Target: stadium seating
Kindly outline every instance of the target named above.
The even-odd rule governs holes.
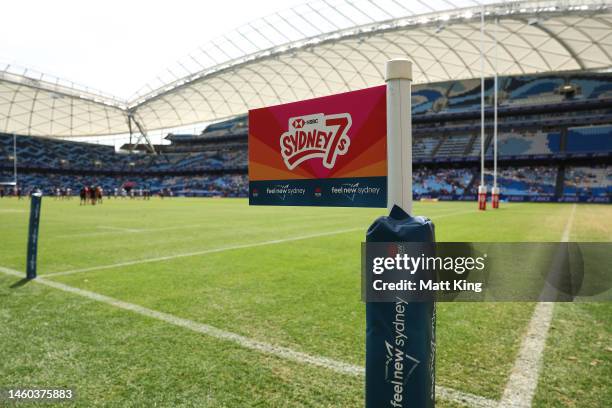
[[[218,144],[216,150],[198,153],[174,153],[155,156],[140,154],[117,154],[111,146],[104,146],[82,143],[31,137],[17,136],[17,145],[20,167],[31,169],[51,169],[84,170],[101,169],[109,171],[161,172],[170,170],[181,171],[202,171],[228,169],[246,169],[247,163],[247,154],[245,148],[237,150],[230,149],[226,150],[222,143]],[[0,156],[6,166],[12,153],[13,136],[0,134]]]
[[[568,82],[578,88],[578,93],[574,96],[581,99],[612,98],[612,78],[585,74],[578,76],[572,76]]]
[[[471,137],[468,135],[458,135],[456,136],[452,136],[445,138],[440,146],[437,151],[437,157],[443,157],[460,156],[464,155]]]
[[[474,176],[473,172],[468,169],[435,169],[421,168],[413,171],[413,192],[417,195],[431,195],[435,196],[442,195],[463,195],[465,191],[468,187]]]
[[[135,189],[148,189],[154,194],[170,190],[177,196],[206,196],[243,197],[247,195],[248,187],[246,174],[226,174],[219,176],[158,176],[119,176],[93,175],[89,176],[46,173],[18,173],[18,185],[24,186],[24,192],[29,194],[33,189],[41,189],[45,195],[53,196],[56,188],[65,189],[70,188],[73,194],[77,194],[81,187],[92,185],[101,186],[107,195],[112,195],[115,188],[120,189],[127,184],[133,185]],[[0,174],[0,178],[9,178],[13,175],[5,171]]]
[[[564,196],[604,196],[608,197],[612,196],[612,166],[585,167],[583,166],[573,166],[565,169],[563,192]]]
[[[561,136],[559,132],[553,132],[547,133],[539,131],[533,132],[525,131],[523,132],[501,132],[498,136],[498,152],[499,156],[541,155],[548,155],[560,152],[560,144]],[[487,155],[493,155],[493,146],[491,142],[488,147],[487,151]]]
[[[446,99],[446,94],[448,91],[449,83],[442,83],[433,85],[426,84],[414,85],[412,92],[412,109],[414,114],[439,111],[441,109],[445,107]]]
[[[202,136],[214,138],[215,137],[221,137],[231,135],[245,135],[248,131],[248,116],[240,116],[233,119],[209,125],[202,133]]]
[[[499,77],[500,117],[498,147],[501,162],[498,183],[505,197],[538,197],[562,199],[566,197],[610,197],[610,174],[609,159],[612,152],[612,112],[607,98],[612,98],[612,76],[604,74],[571,73],[560,75]],[[26,190],[37,186],[50,193],[56,188],[71,188],[75,193],[83,184],[98,184],[111,191],[127,182],[146,187],[154,192],[169,189],[178,195],[222,196],[247,196],[247,152],[248,116],[242,115],[232,119],[209,125],[199,134],[168,134],[165,139],[170,143],[157,146],[159,154],[153,155],[140,150],[135,153],[119,152],[108,146],[36,137],[17,136],[17,151],[20,183]],[[413,157],[415,161],[414,190],[417,195],[465,197],[474,195],[479,173],[476,168],[480,153],[480,79],[472,79],[428,84],[418,84],[413,87],[412,104],[414,119]],[[0,182],[12,180],[13,135],[0,134]],[[491,120],[488,115],[485,142],[485,150],[489,161],[493,153]],[[485,82],[486,109],[490,116],[493,82],[489,77]],[[594,167],[585,167],[584,160],[592,160]],[[491,185],[491,176],[486,174],[487,185]],[[563,160],[554,165],[549,160]]]
[[[499,186],[504,195],[546,196],[550,196],[554,195],[557,175],[557,167],[542,166],[533,167],[510,167],[500,169],[497,180]],[[489,176],[490,182],[492,184],[492,177]]]
[[[566,149],[567,152],[612,152],[612,125],[604,125],[602,126],[594,126],[569,128],[567,136]]]
[[[543,104],[559,103],[566,98],[558,92],[559,88],[565,83],[565,79],[558,77],[544,77],[522,76],[518,76],[508,78],[504,89],[508,96],[504,103],[510,105]]]
[[[448,112],[457,112],[471,110],[475,107],[479,107],[481,99],[480,83],[480,79],[472,79],[468,80],[463,80],[454,82],[449,91],[448,105],[445,110]],[[489,98],[493,92],[493,82],[490,78],[485,81],[485,98]]]
[[[413,145],[413,157],[416,159],[430,159],[435,149],[440,143],[440,138],[436,137],[415,137]]]

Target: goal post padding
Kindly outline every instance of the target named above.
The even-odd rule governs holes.
[[[435,302],[404,302],[398,298],[398,302],[366,302],[366,408],[393,407],[406,407],[433,408],[435,401]],[[388,216],[378,217],[366,232],[366,242],[435,242],[435,231],[433,222],[425,217],[409,215],[398,206],[394,206]]]
[[[26,275],[26,279],[34,279],[37,275],[37,253],[39,232],[40,216],[42,200],[42,194],[38,193],[31,194],[30,217],[29,221],[28,244],[27,252]]]

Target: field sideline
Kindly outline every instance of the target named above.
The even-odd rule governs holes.
[[[364,306],[360,301],[360,243],[369,224],[384,211],[376,209],[249,207],[243,199],[106,200],[99,206],[79,206],[78,200],[60,201],[45,196],[43,200],[38,273],[48,285],[23,282],[10,271],[24,271],[29,201],[0,200],[0,317],[0,386],[63,386],[76,388],[76,406],[103,406],[310,407],[359,407],[363,399],[363,377],[350,371],[364,365]],[[460,395],[478,398],[473,403],[488,407],[501,400],[534,309],[533,303],[438,304],[437,384],[442,387],[438,407],[461,407]],[[533,406],[605,407],[612,384],[611,304],[555,304]],[[561,241],[571,212],[576,211],[567,238],[572,241],[612,241],[612,206],[596,205],[546,204],[503,204],[498,211],[476,212],[474,203],[415,203],[415,213],[433,218],[438,241]],[[346,372],[319,363],[323,360],[347,368]],[[303,356],[321,358],[313,363]]]

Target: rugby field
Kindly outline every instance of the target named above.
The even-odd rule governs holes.
[[[24,274],[29,201],[0,199],[0,387],[70,387],[76,390],[75,406],[322,407],[358,407],[363,405],[364,307],[360,300],[360,243],[369,224],[384,211],[376,209],[250,207],[243,199],[106,200],[102,205],[80,207],[78,200],[43,199],[39,257],[39,280],[30,283],[20,279]],[[611,304],[557,304],[541,313],[552,313],[552,320],[534,320],[534,303],[438,304],[437,349],[438,407],[478,406],[491,408],[514,392],[538,407],[604,407],[612,392]],[[560,204],[505,204],[497,211],[476,212],[476,203],[415,203],[415,214],[430,216],[435,221],[437,241],[612,241],[612,206]],[[517,370],[532,375],[534,390],[524,393],[514,380]],[[526,333],[540,335],[543,353],[525,351]],[[536,362],[535,368],[521,368],[521,357]]]

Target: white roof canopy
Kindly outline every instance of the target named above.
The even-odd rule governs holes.
[[[146,86],[129,102],[96,92],[25,74],[17,74],[9,68],[0,71],[0,132],[63,137],[128,133],[128,114],[145,130],[169,128],[221,119],[244,113],[251,108],[288,102],[382,84],[384,63],[390,58],[407,57],[413,61],[414,77],[416,83],[480,77],[480,16],[484,6],[486,22],[485,45],[485,75],[493,75],[495,65],[500,75],[525,74],[571,70],[608,70],[612,68],[612,3],[605,1],[547,1],[469,2],[458,8],[454,1],[416,0],[409,6],[397,0],[347,0],[335,2],[323,0],[285,11],[249,24],[209,44],[168,70],[155,84]],[[497,57],[495,61],[494,34],[498,39]]]

